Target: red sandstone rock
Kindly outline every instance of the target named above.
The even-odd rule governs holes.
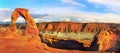
[[[37,30],[42,31],[45,30],[45,31],[52,31],[52,32],[76,32],[78,33],[81,32],[82,29],[82,24],[81,23],[72,23],[72,22],[50,22],[50,23],[46,23],[46,24],[40,24],[40,25],[38,25],[38,27],[42,27]],[[44,25],[44,27],[43,26]],[[46,28],[45,27],[46,27]],[[44,28],[44,29],[43,28]]]
[[[99,46],[99,50],[106,50],[112,47],[112,44],[116,44],[115,43],[118,38],[117,37],[119,36],[112,31],[111,30],[110,25],[109,24],[99,23],[90,23],[86,24],[82,23],[84,24],[80,23],[68,22],[50,22],[46,24],[48,25],[44,26],[47,28],[43,28],[47,31],[52,32],[64,32],[62,33],[71,32],[75,33],[86,32],[92,32],[90,33],[94,32],[99,33],[95,36],[97,36]],[[87,42],[83,41],[82,42],[85,46],[89,46],[90,48],[90,45],[91,41],[85,41]],[[46,39],[49,40],[51,43],[52,39],[50,36],[49,38]],[[53,38],[56,40],[61,40],[57,37]],[[42,38],[47,38],[43,35],[44,37]],[[106,43],[106,40],[110,40],[108,41]],[[113,43],[110,42],[113,41]],[[42,31],[41,28],[40,30]],[[108,34],[110,35],[105,35]],[[78,41],[77,39],[76,41]],[[79,42],[81,42],[80,40]],[[100,42],[102,43],[99,43]]]
[[[93,23],[92,24],[88,23],[83,30],[83,32],[96,32],[100,30],[99,26],[97,24]]]
[[[48,23],[39,23],[38,26],[39,31],[43,31],[45,28],[47,24]]]
[[[37,26],[40,28],[37,30],[42,31],[45,30],[45,31],[52,31],[52,32],[76,32],[76,33],[79,33],[79,32],[97,32],[101,30],[110,30],[110,26],[108,24],[88,23],[88,24],[86,24],[86,25],[84,23],[74,23],[74,22],[49,22],[49,23],[43,24],[41,23],[40,25]],[[85,25],[85,26],[84,26]],[[40,27],[41,27],[41,28]],[[46,28],[45,28],[46,27]],[[44,29],[43,28],[44,28]]]
[[[104,30],[100,31],[100,32],[97,36],[99,47],[99,51],[107,50],[108,49],[112,47],[112,45],[113,47],[116,42],[118,38],[116,34],[109,30]]]

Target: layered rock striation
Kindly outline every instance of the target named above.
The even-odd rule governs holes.
[[[113,30],[110,25],[111,24],[99,23],[83,23],[67,22],[43,22],[45,23],[40,23],[36,26],[38,26],[39,33],[40,31],[40,36],[42,36],[43,40],[46,40],[52,43],[53,41],[64,40],[74,40],[80,42],[78,43],[83,43],[83,46],[86,47],[90,47],[92,42],[93,42],[95,37],[97,37],[98,41],[97,42],[99,46],[99,50],[106,50],[110,48],[114,45],[118,38],[118,35],[117,34],[113,32]]]

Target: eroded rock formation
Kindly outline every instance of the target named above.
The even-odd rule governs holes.
[[[97,35],[99,47],[100,52],[102,50],[106,50],[112,47],[112,45],[113,47],[116,42],[114,41],[117,41],[118,38],[116,34],[109,30],[102,30],[104,31],[99,31],[101,32]]]
[[[11,19],[12,17],[10,27],[11,31],[16,31],[16,28],[15,23],[18,17],[21,16],[25,19],[26,23],[26,27],[25,34],[31,34],[29,33],[34,34],[38,34],[38,30],[36,26],[35,22],[28,12],[28,10],[26,9],[19,8],[15,9],[15,10],[12,14]],[[34,30],[35,30],[35,31],[34,32]]]
[[[66,22],[51,22],[47,23],[43,22],[45,23],[40,23],[38,24],[38,28],[40,32],[41,37],[42,35],[43,40],[46,40],[50,42],[50,43],[54,41],[63,40],[74,40],[80,42],[78,43],[83,43],[83,46],[86,47],[91,47],[91,43],[92,43],[95,37],[97,37],[98,41],[97,40],[99,47],[99,51],[106,50],[107,50],[113,46],[117,40],[119,35],[111,30],[114,30],[109,27],[112,27],[108,24],[100,23],[82,23]]]

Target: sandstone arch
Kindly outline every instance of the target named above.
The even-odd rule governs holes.
[[[26,23],[25,35],[30,35],[28,34],[33,35],[35,35],[32,37],[35,37],[39,39],[37,26],[36,25],[34,20],[30,14],[29,13],[27,9],[21,8],[16,8],[13,12],[11,17],[10,30],[11,31],[16,32],[17,29],[16,28],[15,22],[16,22],[19,16],[21,16],[25,19]]]

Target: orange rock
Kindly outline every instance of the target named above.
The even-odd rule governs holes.
[[[49,24],[45,27],[48,27],[44,29],[47,31],[52,31],[53,27],[52,24]]]
[[[95,23],[89,23],[84,27],[83,32],[98,32],[100,30],[99,26]]]
[[[25,20],[27,24],[26,25],[25,35],[28,34],[26,35],[30,34],[33,34],[35,36],[33,37],[38,36],[35,38],[39,39],[40,38],[36,38],[39,37],[38,34],[38,30],[36,25],[33,19],[28,12],[28,10],[23,8],[16,8],[14,12],[12,14],[11,19],[12,17],[10,27],[11,31],[14,31],[15,33],[16,29],[15,23],[17,19],[20,15],[25,19]]]
[[[38,26],[39,31],[43,31],[45,28],[47,24],[48,23],[40,23],[36,26]]]
[[[118,38],[117,35],[112,32],[113,31],[108,30],[104,30],[102,31],[97,35],[99,47],[99,51],[103,51],[108,49],[112,47],[116,42]]]
[[[114,45],[116,41],[117,40],[119,35],[118,34],[114,34],[116,33],[112,31],[111,30],[110,26],[112,25],[101,23],[81,23],[67,22],[50,22],[46,24],[48,25],[44,26],[47,28],[43,28],[46,30],[44,31],[55,32],[60,32],[65,33],[70,32],[77,33],[84,32],[88,32],[95,33],[93,32],[97,33],[96,38],[97,36],[99,46],[99,50],[107,50],[112,47],[113,43]],[[88,41],[84,40],[85,41],[74,40],[80,42],[81,44],[82,42],[85,47],[90,47],[90,45],[92,41],[93,40],[86,40]],[[50,43],[51,41],[55,41],[51,39],[60,40],[62,40],[56,36],[56,37],[53,38],[53,36],[48,36],[44,35],[46,36],[43,35],[44,40],[45,39],[49,39]],[[63,40],[68,40],[66,39],[61,39]],[[45,30],[40,30],[43,31]]]
[[[51,31],[51,32],[77,32],[78,33],[81,32],[81,29],[82,29],[82,24],[81,23],[72,23],[72,22],[51,22],[46,24],[40,24],[40,25],[38,25],[39,29],[38,29],[39,31],[44,31],[45,30],[45,31]],[[42,27],[40,28],[40,27]],[[43,27],[44,26],[44,27]],[[46,28],[45,28],[46,27]],[[44,28],[44,29],[43,29]]]

